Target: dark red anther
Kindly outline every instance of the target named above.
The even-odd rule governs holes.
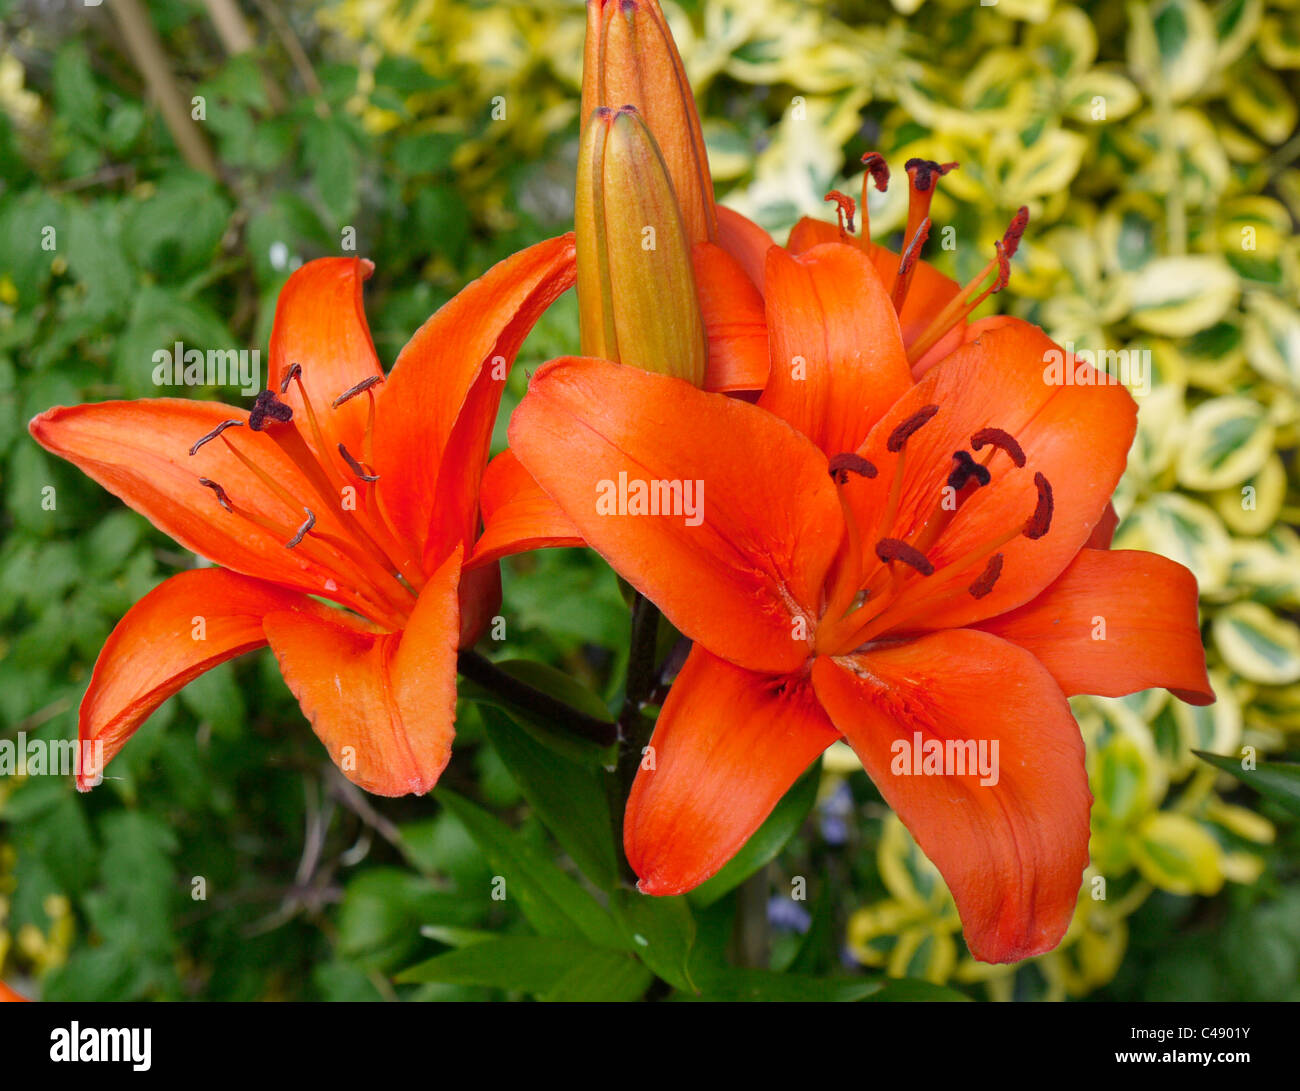
[[[228,512],[234,511],[229,501],[226,493],[222,486],[214,481],[201,476],[198,480],[200,485],[212,489],[216,496],[218,503]]]
[[[286,423],[293,419],[293,411],[291,407],[278,399],[274,393],[268,390],[264,390],[259,393],[249,416],[248,425],[255,431],[262,431],[269,422]]]
[[[953,489],[959,491],[973,478],[982,486],[988,485],[991,479],[991,475],[988,469],[974,460],[970,453],[964,450],[957,450],[952,456],[958,464],[949,475],[946,483]]]
[[[891,431],[886,444],[887,450],[894,454],[900,452],[910,436],[930,420],[939,411],[939,407],[936,403],[925,406],[904,420]]]
[[[932,563],[918,550],[902,540],[893,538],[882,538],[875,546],[876,555],[882,562],[887,563],[897,560],[907,564],[924,576],[931,576],[934,571]]]
[[[920,251],[928,237],[931,226],[931,220],[927,217],[921,222],[901,258],[897,274],[897,282],[906,284],[919,258]]]
[[[873,478],[877,476],[877,467],[865,458],[850,452],[845,452],[837,455],[829,460],[829,474],[838,485],[843,485],[847,483],[849,473],[853,473],[866,478]]]
[[[361,463],[352,456],[341,441],[337,446],[340,454],[349,467],[357,477],[366,482],[373,482],[379,480],[379,475],[369,473]]]
[[[838,216],[841,234],[853,233],[855,229],[856,203],[852,197],[839,191],[833,190],[824,195],[824,201],[836,203]]]
[[[280,392],[282,395],[286,393],[291,382],[295,379],[301,378],[302,370],[300,365],[294,361],[286,371],[280,383]]]
[[[999,240],[995,245],[997,261],[999,266],[997,279],[991,288],[985,294],[995,294],[1004,289],[1009,281],[1011,271],[1010,264],[1010,258],[1002,242]]]
[[[233,427],[242,426],[244,422],[238,419],[230,419],[221,422],[210,432],[202,437],[190,448],[189,452],[190,456],[194,456],[202,446],[221,435],[228,428]]]
[[[890,177],[890,172],[885,159],[880,153],[870,152],[863,155],[861,160],[866,170],[871,176],[872,180],[878,191],[882,192],[886,191]]]
[[[332,402],[332,408],[337,408],[350,399],[369,389],[373,386],[383,381],[383,375],[373,375],[358,383],[341,394]]]
[[[1015,255],[1029,220],[1029,209],[1025,206],[1021,206],[1015,214],[1002,239],[1002,247],[1005,251],[1008,259]]]
[[[1004,557],[1003,553],[996,553],[991,557],[982,573],[969,587],[969,593],[977,600],[983,598],[992,591],[1002,571]]]
[[[913,274],[922,249],[930,231],[931,221],[928,216],[920,220],[910,242],[900,259],[891,294],[891,300],[896,312],[901,314]]]
[[[974,451],[978,451],[987,445],[991,445],[1005,452],[1012,460],[1017,468],[1022,468],[1026,462],[1025,454],[1017,441],[1008,433],[1001,429],[989,427],[977,431],[971,438],[971,446]]]
[[[955,162],[943,164],[934,161],[917,158],[906,161],[905,168],[909,175],[913,186],[918,192],[924,193],[931,189],[936,179],[958,168],[959,164]]]
[[[1050,530],[1054,507],[1052,487],[1042,472],[1035,472],[1034,482],[1038,492],[1037,504],[1034,512],[1026,522],[1023,531],[1024,536],[1032,540],[1040,539]]]
[[[304,507],[306,518],[291,540],[285,544],[285,548],[292,549],[299,545],[306,535],[314,526],[316,518],[313,512],[309,509]]]

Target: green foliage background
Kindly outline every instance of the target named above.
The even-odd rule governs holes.
[[[413,998],[645,994],[862,996],[886,974],[990,998],[1300,999],[1300,831],[1293,811],[1193,757],[1192,749],[1295,760],[1300,719],[1300,499],[1294,470],[1300,405],[1299,5],[1293,0],[1098,2],[923,0],[698,0],[668,10],[699,99],[720,194],[779,234],[800,214],[824,215],[827,188],[856,189],[862,151],[960,161],[935,203],[935,225],[953,226],[954,250],[931,247],[932,260],[961,280],[977,271],[1020,203],[1033,214],[1009,292],[995,301],[1083,348],[1149,350],[1152,380],[1120,497],[1117,544],[1157,549],[1197,574],[1218,705],[1192,710],[1159,693],[1077,701],[1095,795],[1093,860],[1073,927],[1059,951],[1014,969],[971,962],[947,891],[853,761],[837,751],[782,805],[744,884],[646,910],[585,886],[603,867],[608,845],[538,792],[527,771],[539,735],[490,706],[464,701],[455,756],[437,800],[369,800],[348,787],[328,761],[265,653],[207,674],[152,717],[88,797],[52,776],[0,779],[0,977],[44,998]],[[569,227],[584,8],[576,1],[244,4],[256,49],[231,56],[198,0],[145,4],[184,102],[201,95],[217,177],[185,164],[108,9],[0,1],[0,481],[0,736],[74,737],[77,705],[103,638],[135,599],[193,559],[26,436],[25,421],[50,405],[153,394],[151,353],[168,345],[265,348],[276,293],[295,263],[339,250],[345,227],[377,266],[366,304],[381,358],[388,364],[417,325],[460,286],[513,249]],[[505,574],[507,638],[492,654],[558,666],[608,706],[619,700],[628,612],[615,577],[587,552],[562,550],[511,561]],[[557,304],[527,344],[510,388],[518,399],[525,369],[577,346],[572,297]],[[906,187],[896,185],[870,208],[877,240],[902,228]],[[807,933],[786,930],[766,904],[807,883]],[[514,978],[486,973],[488,934],[516,969]],[[503,902],[489,893],[501,872],[524,877]],[[582,784],[592,755],[577,754],[568,772]]]

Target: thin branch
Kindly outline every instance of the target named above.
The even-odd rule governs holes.
[[[195,123],[187,109],[188,100],[171,73],[163,47],[140,0],[113,0],[109,7],[123,37],[134,64],[144,79],[170,133],[187,164],[216,179],[219,173],[217,163],[203,133]]]

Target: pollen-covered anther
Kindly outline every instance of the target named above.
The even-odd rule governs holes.
[[[928,237],[931,226],[931,220],[927,215],[918,223],[909,243],[902,255],[897,269],[891,293],[891,300],[897,313],[901,314],[914,273],[918,263],[921,251]]]
[[[980,451],[983,447],[991,445],[1004,452],[1010,457],[1017,468],[1023,468],[1026,462],[1026,457],[1021,447],[1014,437],[1002,429],[989,427],[979,430],[971,436],[971,446],[974,451]]]
[[[969,593],[977,600],[987,596],[993,589],[1002,571],[1004,555],[999,552],[990,557],[982,573],[969,587]]]
[[[232,512],[233,508],[223,487],[218,483],[205,477],[200,477],[197,482],[203,486],[213,490],[217,500],[221,507],[228,512]]]
[[[970,453],[964,450],[957,450],[952,457],[958,464],[951,472],[947,480],[947,485],[955,490],[960,491],[972,478],[976,480],[979,486],[988,485],[991,479],[990,471],[984,466],[976,462]]]
[[[879,152],[868,152],[862,156],[861,161],[865,168],[867,173],[878,191],[886,192],[890,177],[890,172],[885,158]]]
[[[293,362],[286,371],[280,383],[280,392],[282,395],[286,393],[291,382],[301,378],[302,369],[300,364]]]
[[[829,460],[829,473],[832,479],[839,485],[846,484],[850,473],[869,478],[877,477],[877,469],[875,465],[865,458],[854,453],[846,452],[837,455]]]
[[[894,538],[883,538],[876,543],[875,550],[877,557],[884,563],[900,561],[908,565],[924,576],[931,576],[934,571],[933,564],[918,550],[904,541]]]
[[[912,158],[905,163],[905,168],[909,175],[912,185],[916,191],[923,193],[931,189],[936,179],[958,168],[959,164],[955,162],[945,164],[941,164],[935,161],[916,158]]]
[[[855,200],[850,196],[839,191],[833,190],[824,195],[824,201],[835,203],[841,234],[852,234],[855,230],[855,220],[857,208]]]
[[[897,453],[901,451],[909,438],[939,411],[939,405],[931,404],[923,407],[904,420],[891,431],[886,443],[887,450],[892,453]]]
[[[285,548],[292,549],[299,545],[315,525],[316,518],[313,512],[309,509],[304,507],[306,518],[292,538],[285,544]]]
[[[1040,472],[1035,472],[1034,481],[1038,494],[1035,510],[1025,524],[1023,530],[1024,536],[1032,540],[1040,539],[1050,530],[1054,507],[1052,488],[1046,477]]]
[[[360,479],[367,482],[374,482],[379,480],[379,475],[371,473],[357,460],[352,456],[343,443],[339,442],[337,447],[341,456],[355,475]]]
[[[384,377],[380,375],[373,375],[368,377],[342,393],[332,403],[332,408],[337,408],[352,398],[368,390],[375,385],[383,381]]]
[[[293,409],[288,404],[281,402],[271,390],[264,390],[259,393],[249,416],[248,425],[255,431],[263,431],[268,423],[287,423],[293,419]]]
[[[1021,206],[1013,217],[1001,241],[1008,260],[1015,255],[1029,220],[1029,209],[1025,206]]]
[[[189,450],[189,455],[194,456],[201,447],[220,436],[227,428],[243,426],[244,422],[238,419],[228,419],[220,423],[211,431],[199,439]]]

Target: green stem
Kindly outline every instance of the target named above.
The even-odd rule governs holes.
[[[458,656],[458,671],[466,678],[482,686],[521,710],[534,713],[546,721],[563,726],[574,734],[603,746],[613,745],[619,738],[618,725],[591,717],[510,675],[476,652],[463,650]]]
[[[655,664],[660,613],[656,606],[638,593],[632,607],[630,642],[624,701],[618,720],[618,735],[619,747],[616,769],[608,781],[616,840],[621,847],[623,839],[622,822],[623,812],[645,748],[649,743],[654,724],[642,711],[643,706],[654,693],[657,679]],[[637,878],[621,852],[625,878],[634,883]]]

